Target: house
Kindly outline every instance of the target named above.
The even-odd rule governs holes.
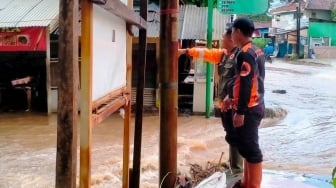
[[[304,45],[307,45],[305,41],[307,36],[305,30],[307,27],[308,29],[309,21],[308,17],[304,13],[304,9],[306,5],[306,1],[302,1],[299,3],[293,1],[285,5],[271,10],[269,11],[272,15],[272,27],[269,35],[275,36],[275,42],[278,49],[278,53],[277,57],[284,57],[290,54],[296,53],[294,49],[296,49],[297,43],[297,30],[300,29],[300,42],[301,40],[300,49],[300,54],[303,54]],[[297,28],[297,23],[298,13],[300,11],[300,28]],[[300,9],[298,7],[300,4]]]
[[[309,18],[310,23],[309,28],[309,43],[310,47],[323,46],[336,46],[336,35],[334,31],[335,31],[336,27],[336,22],[335,18],[332,18],[332,10],[336,8],[335,6],[336,4],[336,0],[308,0],[307,5],[305,9],[305,13]]]
[[[15,103],[19,103],[26,107],[31,101],[31,106],[33,110],[50,113],[57,111],[57,95],[59,79],[58,58],[58,26],[59,8],[60,4],[59,0],[5,0],[0,6],[0,110],[5,106],[11,105]],[[93,18],[95,20],[94,35],[97,40],[94,42],[101,42],[110,41],[105,44],[117,49],[108,54],[114,58],[102,57],[113,60],[112,66],[120,65],[122,70],[126,70],[126,66],[124,62],[126,61],[126,24],[132,24],[138,26],[138,22],[145,23],[142,19],[126,6],[127,2],[126,0],[120,1],[109,1],[109,4],[104,5],[104,9],[97,9],[98,4],[94,6],[96,11]],[[93,99],[95,100],[101,97],[108,88],[104,86],[98,87],[94,84]],[[100,64],[96,63],[93,70],[114,70],[110,67],[108,69]],[[25,81],[12,91],[14,83]],[[96,50],[94,57],[100,57],[98,53],[103,51]],[[112,32],[112,34],[106,33],[101,29],[106,29]],[[106,81],[113,81],[106,79],[99,79]],[[80,29],[80,20],[77,25]],[[16,90],[21,90],[18,95]],[[105,24],[100,20],[106,20]],[[96,60],[105,61],[102,58]],[[119,67],[113,67],[116,71]],[[22,99],[24,95],[28,99]],[[113,5],[114,8],[108,7]],[[117,73],[125,73],[121,71]],[[78,34],[80,38],[80,31]]]
[[[268,21],[261,21],[259,22],[254,22],[255,30],[254,34],[253,32],[253,37],[269,38],[269,31],[272,26],[272,23]]]
[[[9,110],[21,110],[24,108],[44,112],[49,111],[50,104],[47,104],[49,95],[51,90],[50,71],[50,53],[49,47],[52,43],[50,39],[52,34],[56,29],[58,25],[59,1],[51,0],[45,0],[41,1],[29,0],[24,1],[16,0],[2,2],[0,6],[0,109]],[[16,81],[24,80],[27,80],[21,84],[12,84]]]
[[[290,3],[281,7],[280,7],[270,10],[270,12],[272,15],[272,28],[277,28],[282,29],[287,31],[292,30],[296,30],[297,11],[298,3],[297,3],[293,1],[293,2]],[[300,17],[300,26],[303,27],[307,27],[308,25],[308,18],[303,14],[306,4],[305,0],[300,3],[300,7],[301,12]]]
[[[308,17],[310,21],[330,21],[332,20],[332,16],[331,12],[335,7],[336,1],[334,0],[307,0],[307,1],[304,14]]]

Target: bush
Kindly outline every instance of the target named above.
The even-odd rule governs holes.
[[[298,59],[298,55],[296,54],[294,54],[290,56],[290,60],[292,61],[293,60],[297,60]]]
[[[261,49],[264,49],[266,45],[270,40],[271,39],[261,38],[255,38],[251,41],[253,41],[253,43]]]

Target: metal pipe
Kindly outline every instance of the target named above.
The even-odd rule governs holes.
[[[212,81],[213,68],[212,64],[208,63],[207,62],[206,69],[206,118],[208,118],[210,117],[211,109],[211,100],[213,96],[211,94],[211,84],[213,80]],[[207,28],[207,48],[210,49],[212,48],[212,40],[213,22],[213,0],[208,0],[208,9]]]
[[[81,45],[81,96],[80,107],[81,111],[80,118],[80,126],[81,124],[80,133],[80,188],[86,188],[91,186],[91,151],[92,129],[92,70],[92,65],[93,49],[92,45],[93,31],[93,4],[86,0],[82,0],[81,3],[82,11],[81,15],[82,19],[81,26],[82,30]]]

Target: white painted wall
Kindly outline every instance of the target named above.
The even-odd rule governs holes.
[[[272,21],[272,27],[274,28],[278,28],[286,30],[296,30],[297,25],[296,21],[296,17],[293,15],[297,13],[295,12],[286,12],[288,13],[283,13],[278,16],[275,16],[274,14]],[[309,19],[304,15],[303,15],[300,20],[300,24],[301,28],[309,25]]]
[[[118,17],[114,15],[95,5],[94,4],[93,19],[93,61],[92,100],[96,100],[117,89],[126,85],[126,25],[125,21]],[[113,37],[115,40],[113,43]]]

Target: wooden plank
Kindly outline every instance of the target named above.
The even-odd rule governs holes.
[[[122,87],[120,88],[115,90],[100,98],[96,100],[92,103],[92,107],[93,111],[98,109],[101,106],[114,98],[115,98],[119,95],[125,92],[126,88],[127,87]]]
[[[115,112],[126,104],[129,99],[128,99],[123,96],[122,96],[110,102],[110,103],[103,107],[99,113],[95,114],[93,114],[93,125],[97,125],[103,121],[107,118],[113,113]]]
[[[81,56],[81,107],[80,122],[81,126],[80,131],[80,175],[79,179],[81,188],[86,188],[91,186],[91,156],[92,124],[92,61],[92,57],[93,51],[92,47],[93,27],[93,8],[92,3],[90,3],[86,0],[81,0],[82,10],[82,22],[81,29],[82,27]]]
[[[98,5],[103,8],[107,11],[125,20],[129,24],[137,26],[138,28],[145,29],[147,28],[147,24],[146,20],[145,20],[137,14],[131,9],[129,8],[123,3],[119,0],[109,0],[103,5]]]

